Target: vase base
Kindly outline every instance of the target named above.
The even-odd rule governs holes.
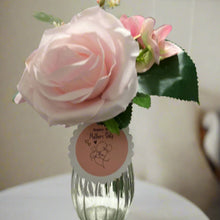
[[[125,212],[120,209],[118,209],[102,206],[98,206],[94,207],[86,208],[85,212],[86,214],[85,218],[81,218],[81,220],[114,220],[124,220],[125,218]]]

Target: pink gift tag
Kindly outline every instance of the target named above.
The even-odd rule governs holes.
[[[131,158],[133,154],[132,149],[132,144],[131,137],[128,133],[127,129],[121,130],[119,135],[110,133],[104,125],[92,124],[88,125],[79,126],[71,139],[71,143],[69,147],[71,163],[74,169],[80,176],[85,178],[94,182],[99,182],[104,183],[109,182],[119,177],[122,173],[126,171],[127,167],[131,162]]]

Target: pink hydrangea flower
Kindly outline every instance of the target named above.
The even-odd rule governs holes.
[[[141,16],[137,16],[127,17],[126,15],[122,15],[120,19],[120,20],[124,26],[124,27],[130,31],[132,36],[135,38],[139,36],[140,35],[142,26],[145,19],[145,18]]]
[[[172,56],[177,54],[182,51],[179,47],[168,41],[164,41],[172,29],[172,25],[164,25],[154,30],[155,23],[155,19],[151,18],[152,17],[145,18],[141,16],[136,16],[128,17],[124,14],[120,19],[125,28],[129,30],[131,34],[139,43],[141,49],[139,57],[138,56],[136,67],[138,72],[144,72],[150,69],[154,63],[159,64],[161,60]]]

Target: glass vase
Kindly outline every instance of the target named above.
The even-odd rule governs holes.
[[[126,173],[125,171],[120,177],[108,183],[95,183],[82,178],[73,170],[72,175],[71,191],[73,203],[80,220],[124,220],[133,198],[134,192],[134,179],[132,163],[127,167]]]

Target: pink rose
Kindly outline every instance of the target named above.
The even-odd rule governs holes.
[[[122,15],[120,19],[126,29],[130,31],[132,36],[138,41],[140,46],[143,50],[141,51],[143,55],[142,60],[137,60],[137,72],[144,72],[150,69],[154,63],[159,64],[161,60],[172,56],[177,54],[182,51],[179,47],[168,41],[164,41],[172,29],[172,25],[164,25],[154,30],[155,23],[155,19],[151,18],[152,17],[145,18],[141,16],[137,16],[127,17],[126,15]]]
[[[17,87],[20,92],[15,99],[16,104],[26,100],[50,125],[63,124],[69,126],[83,122],[93,123],[94,122],[104,121],[113,117],[124,111],[137,92],[137,74],[135,65],[139,50],[138,44],[134,41],[129,31],[125,29],[119,20],[99,7],[94,7],[85,10],[72,18],[71,22],[56,28],[46,30],[43,35],[38,49],[31,54],[26,61],[26,67],[22,77]]]

